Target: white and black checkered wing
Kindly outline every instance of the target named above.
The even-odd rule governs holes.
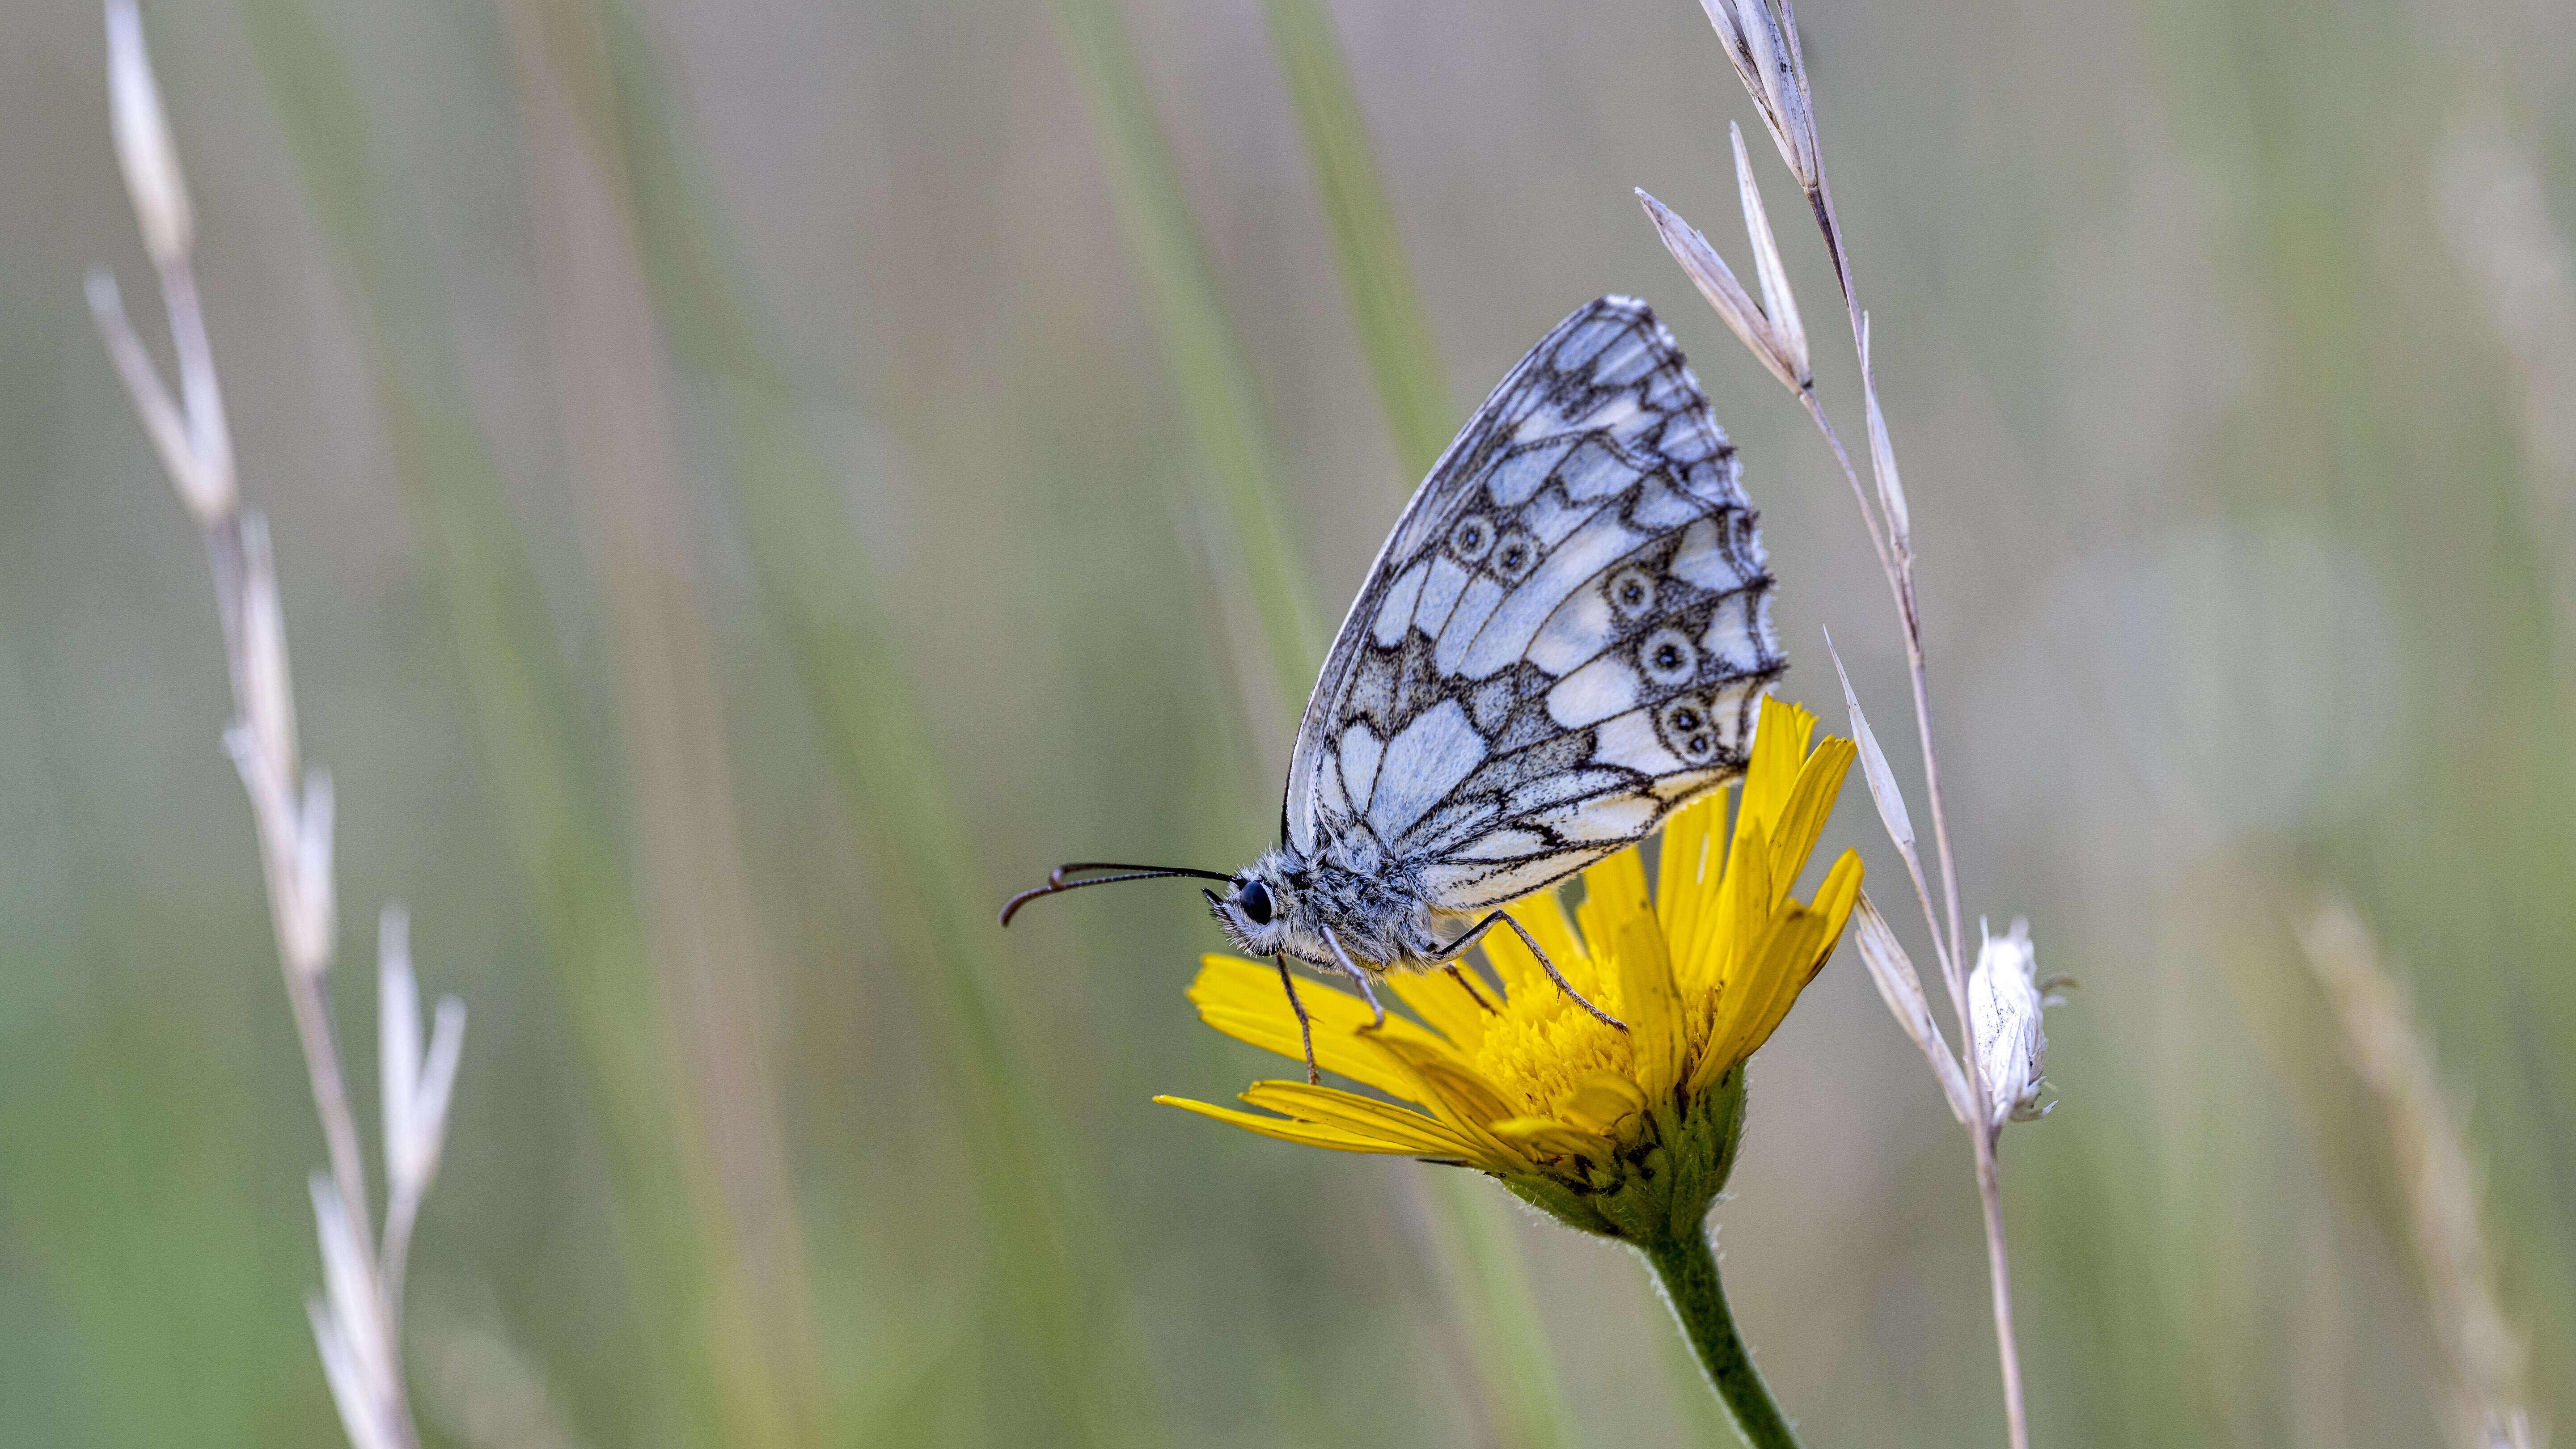
[[[1645,836],[1679,803],[1741,772],[1762,694],[1786,667],[1768,615],[1772,582],[1732,448],[1673,339],[1641,301],[1610,296],[1581,308],[1550,332],[1496,389],[1441,458],[1396,525],[1335,641],[1298,731],[1286,791],[1283,834],[1308,859],[1339,842],[1405,876],[1436,910],[1475,911],[1521,897]]]

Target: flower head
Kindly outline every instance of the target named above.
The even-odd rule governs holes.
[[[1743,1109],[1742,1064],[1768,1037],[1833,950],[1857,898],[1863,869],[1855,852],[1840,857],[1808,904],[1791,897],[1855,754],[1839,737],[1808,749],[1816,719],[1795,705],[1766,700],[1730,836],[1723,793],[1678,811],[1664,831],[1660,899],[1651,893],[1640,851],[1623,851],[1584,872],[1585,897],[1571,921],[1554,893],[1542,893],[1511,908],[1576,989],[1628,1024],[1625,1033],[1598,1020],[1552,984],[1529,949],[1501,930],[1485,937],[1502,996],[1450,975],[1392,976],[1387,982],[1419,1020],[1393,1017],[1379,1030],[1359,998],[1309,983],[1301,987],[1319,1064],[1385,1097],[1292,1081],[1259,1081],[1241,1096],[1249,1112],[1164,1096],[1156,1099],[1276,1138],[1346,1151],[1408,1155],[1477,1168],[1573,1226],[1644,1243],[1695,1231],[1731,1167]],[[1210,1026],[1287,1057],[1302,1058],[1298,1024],[1271,966],[1210,955],[1189,994]]]

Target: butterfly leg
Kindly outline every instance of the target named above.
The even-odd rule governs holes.
[[[1310,1018],[1300,999],[1284,953],[1275,957],[1283,987],[1299,1025],[1310,1085],[1320,1085],[1320,1073],[1313,1046]]]
[[[1570,985],[1530,934],[1516,919],[1501,911],[1496,911],[1456,939],[1445,944],[1432,954],[1434,959],[1453,956],[1472,944],[1498,922],[1510,926],[1536,958],[1552,982],[1567,996],[1597,1019],[1623,1032],[1629,1029],[1625,1024],[1592,1003]]]
[[[1447,974],[1451,976],[1479,1006],[1491,1014],[1499,1015],[1497,1009],[1490,1004],[1476,988],[1463,970],[1457,965],[1453,963],[1446,968]]]
[[[1325,927],[1322,934],[1334,953],[1338,968],[1355,982],[1374,1015],[1374,1020],[1368,1030],[1380,1030],[1386,1025],[1387,1015],[1375,994],[1371,981],[1365,972],[1357,966],[1329,927]]]

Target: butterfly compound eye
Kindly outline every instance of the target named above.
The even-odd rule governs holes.
[[[1246,883],[1237,894],[1237,902],[1248,919],[1256,925],[1265,925],[1271,922],[1273,915],[1273,902],[1265,885],[1261,881],[1255,880]]]

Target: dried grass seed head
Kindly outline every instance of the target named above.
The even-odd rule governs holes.
[[[193,243],[193,217],[173,138],[150,61],[139,13],[133,0],[111,0],[105,9],[112,133],[115,149],[146,247],[156,264],[166,269],[184,261]]]
[[[1864,962],[1881,997],[1901,1027],[1922,1051],[1955,1119],[1965,1126],[1975,1115],[1974,1098],[1959,1059],[1953,1055],[1935,1020],[1920,978],[1890,926],[1864,893],[1854,917],[1855,934]]]
[[[1799,389],[1813,388],[1813,373],[1807,337],[1786,273],[1777,241],[1767,216],[1739,127],[1730,122],[1730,137],[1747,233],[1754,253],[1757,278],[1763,294],[1763,310],[1784,352]]]
[[[1872,467],[1891,543],[1901,555],[1910,553],[1910,513],[1875,382],[1870,317],[1865,311],[1861,316],[1859,348]]]
[[[395,1199],[423,1197],[436,1173],[461,1046],[466,1010],[458,998],[442,998],[424,1049],[418,988],[410,957],[407,914],[400,905],[388,905],[381,916],[379,972],[380,1045],[386,1161],[390,1196]]]
[[[2058,1001],[2041,986],[2027,921],[2017,917],[2005,936],[1995,937],[1981,920],[1981,949],[1968,983],[1970,1016],[1981,1075],[1988,1097],[1987,1123],[1997,1132],[2005,1121],[2031,1121],[2045,1115],[2055,1104],[2041,1105],[2047,1044],[2041,1020],[2043,1008]]]
[[[1651,194],[1639,188],[1636,193],[1664,244],[1712,308],[1764,366],[1794,394],[1806,392],[1802,362],[1705,237]]]
[[[1702,5],[1788,167],[1811,196],[1822,188],[1822,170],[1811,97],[1800,49],[1794,36],[1795,13],[1784,0],[1777,16],[1765,0],[1702,0]]]

